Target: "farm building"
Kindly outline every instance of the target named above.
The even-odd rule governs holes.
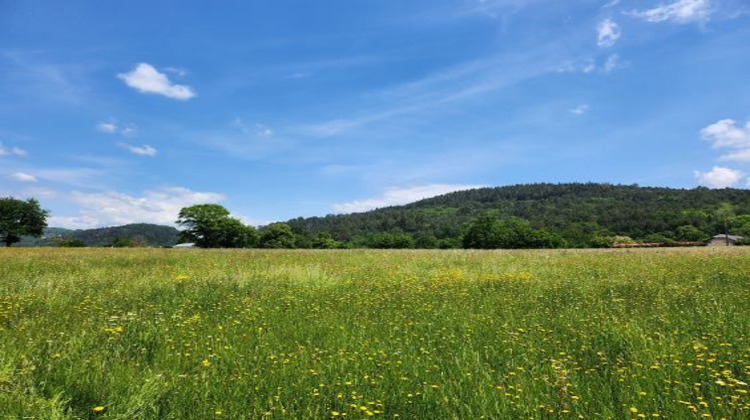
[[[197,248],[196,244],[194,243],[181,243],[173,246],[173,248],[180,249],[188,249]]]
[[[736,243],[744,238],[740,236],[720,234],[712,237],[708,244],[710,246],[732,246],[738,244]]]

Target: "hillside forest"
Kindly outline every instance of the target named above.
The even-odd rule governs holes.
[[[366,212],[294,219],[257,228],[242,229],[241,239],[224,243],[214,242],[205,247],[313,248],[574,248],[609,247],[616,243],[657,243],[666,245],[677,242],[704,242],[714,235],[726,233],[750,238],[750,191],[741,189],[710,189],[706,188],[682,189],[587,183],[531,184],[460,191],[401,206],[387,207]],[[148,224],[133,224],[124,226],[84,230],[69,230],[49,227],[42,238],[24,238],[19,246],[171,246],[178,242],[196,240],[172,227]],[[239,222],[229,218],[232,226]]]

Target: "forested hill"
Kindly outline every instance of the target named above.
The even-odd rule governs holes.
[[[731,203],[734,216],[750,215],[750,190],[697,188],[686,189],[586,183],[566,184],[531,184],[460,191],[419,201],[408,205],[384,208],[362,213],[293,219],[287,222],[297,232],[313,235],[328,231],[335,240],[348,241],[366,238],[378,233],[405,233],[415,238],[423,237],[449,240],[459,238],[464,232],[469,221],[489,211],[495,211],[500,218],[519,218],[528,220],[533,228],[548,230],[565,238],[571,246],[587,246],[586,241],[593,235],[606,236],[623,235],[639,240],[655,234],[679,240],[678,228],[690,225],[708,235],[719,233],[722,225],[716,210],[724,203]],[[735,220],[735,224],[744,222],[748,216]]]
[[[47,246],[51,245],[70,246],[167,246],[176,244],[178,230],[173,227],[153,224],[140,223],[120,226],[80,230],[72,230],[57,228],[49,228],[45,230],[45,234],[40,238],[25,237],[17,246]]]

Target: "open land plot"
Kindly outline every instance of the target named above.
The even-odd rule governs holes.
[[[700,249],[574,251],[330,251],[35,249],[0,250],[0,417],[23,418],[419,418],[746,418],[750,416],[750,249]]]

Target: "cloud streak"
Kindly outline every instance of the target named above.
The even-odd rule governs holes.
[[[477,185],[447,184],[430,184],[425,185],[402,188],[393,187],[387,188],[381,196],[372,198],[341,203],[334,204],[333,207],[337,212],[346,213],[351,213],[362,212],[378,208],[405,204],[417,201],[423,199],[462,190],[480,188],[483,186]]]
[[[600,23],[597,27],[598,36],[597,45],[604,48],[612,47],[618,40],[621,36],[621,29],[617,23],[610,19],[606,19]]]
[[[694,22],[704,22],[708,20],[713,10],[712,5],[710,0],[679,0],[666,4],[662,4],[654,8],[642,11],[637,11],[627,12],[628,15],[648,21],[653,23],[668,22],[683,24]]]
[[[89,228],[142,222],[173,225],[181,208],[187,206],[204,203],[218,202],[224,199],[224,195],[212,192],[198,192],[182,187],[165,187],[157,189],[145,191],[139,196],[135,196],[113,191],[90,193],[75,191],[69,194],[67,199],[79,207],[78,213],[71,216],[51,216],[48,225],[71,228]]]
[[[0,156],[25,156],[28,154],[26,150],[18,147],[7,147],[0,143]]]
[[[123,148],[133,154],[141,156],[146,156],[153,157],[157,155],[157,150],[151,146],[147,145],[139,146],[132,145],[127,143],[119,143],[119,146]]]
[[[166,74],[160,72],[154,67],[147,63],[140,63],[130,72],[118,74],[117,77],[124,81],[128,86],[133,88],[142,93],[158,94],[170,98],[180,100],[187,100],[192,98],[196,95],[193,89],[189,86],[176,84],[169,80]]]
[[[11,174],[10,173],[9,177],[17,181],[24,182],[38,182],[38,179],[33,175],[23,172],[15,172]]]
[[[706,172],[695,171],[694,174],[697,179],[699,184],[711,188],[725,188],[734,186],[741,180],[744,175],[741,171],[724,167],[714,166],[710,171]]]

